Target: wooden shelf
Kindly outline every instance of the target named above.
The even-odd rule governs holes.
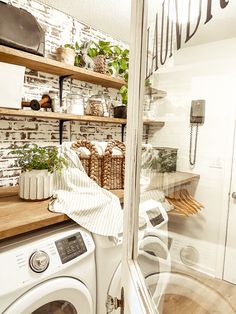
[[[151,182],[150,185],[158,189],[165,190],[163,191],[173,188],[183,185],[192,183],[194,181],[199,179],[201,175],[190,173],[176,171],[178,172],[166,173],[159,173],[155,175],[151,178]]]
[[[91,122],[107,123],[122,124],[126,124],[126,119],[122,119],[106,117],[80,115],[63,113],[48,112],[44,111],[25,110],[19,109],[20,110],[12,109],[6,109],[0,108],[0,115],[14,116],[27,117],[42,118],[46,119],[63,120]]]
[[[178,186],[191,183],[196,180],[199,180],[200,176],[199,174],[190,173],[184,172],[177,172],[173,173],[168,173],[169,181],[173,181],[168,184],[168,188],[172,187],[173,185],[174,187]]]
[[[47,226],[56,224],[70,219],[67,215],[50,212],[48,209],[48,204],[49,200],[41,201],[25,201],[20,199],[18,195],[18,187],[13,187],[9,188],[1,188],[0,191],[0,240],[42,228]],[[123,200],[123,190],[115,190],[111,192],[118,196],[121,201]]]
[[[146,119],[144,119],[144,125],[153,126],[160,128],[164,126],[165,124],[165,122],[161,121],[152,120]]]
[[[63,113],[58,113],[42,111],[26,110],[18,109],[20,110],[14,109],[12,109],[0,108],[0,116],[8,116],[29,117],[58,120],[71,121],[93,122],[102,123],[123,124],[124,124],[128,123],[126,119],[114,118],[106,117],[79,115]],[[144,120],[144,124],[147,125],[154,125],[157,127],[163,127],[165,123],[160,121],[158,121]]]
[[[95,72],[78,67],[69,65],[47,58],[36,55],[0,45],[0,61],[23,66],[33,70],[40,71],[60,76],[70,75],[73,78],[83,81],[89,82],[95,84],[113,88],[118,89],[125,84],[124,80]]]
[[[145,88],[145,95],[149,95],[155,97],[153,98],[159,99],[163,98],[167,96],[167,92],[162,90],[159,90],[155,88],[149,86]]]

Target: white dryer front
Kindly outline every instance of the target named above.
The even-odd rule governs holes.
[[[31,289],[19,298],[7,309],[2,314],[41,314],[45,313],[60,314],[88,314],[93,313],[93,301],[91,295],[88,290],[86,286],[81,282],[73,278],[67,277],[63,277],[59,278],[51,279],[38,285]]]
[[[0,244],[0,268],[5,270],[0,273],[0,282],[2,283],[0,287],[0,313],[7,314],[96,314],[96,269],[94,252],[95,246],[91,234],[82,228],[72,223],[61,224],[63,225],[48,228],[12,239]]]

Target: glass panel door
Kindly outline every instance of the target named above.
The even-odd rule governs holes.
[[[132,131],[128,128],[127,145],[134,132],[139,143],[131,147],[129,167],[135,166],[133,173],[140,184],[138,189],[135,185],[135,179],[126,195],[127,205],[132,212],[129,217],[129,230],[130,242],[129,259],[136,267],[136,281],[139,292],[143,297],[140,302],[151,306],[146,306],[146,313],[182,314],[193,313],[236,313],[236,285],[223,280],[228,221],[234,216],[228,216],[229,194],[232,176],[232,162],[235,124],[235,114],[236,58],[234,53],[236,46],[236,3],[232,1],[148,0],[147,5],[147,21],[143,35],[146,41],[145,60],[145,72],[142,83],[137,90],[141,104],[135,103],[141,111],[142,128],[134,120],[130,123],[137,126]],[[133,101],[133,82],[129,94],[128,106],[133,106],[127,119],[135,119],[135,105]],[[143,68],[137,64],[136,72]],[[147,295],[153,300],[148,304]]]
[[[226,252],[225,256],[224,275],[224,279],[227,281],[236,285],[236,271],[235,267],[236,261],[236,231],[235,227],[236,215],[236,164],[236,143],[234,143],[234,147],[233,166],[232,172],[231,187],[229,195],[230,196],[229,205],[229,209],[228,224],[227,233]],[[236,142],[236,137],[235,140]]]

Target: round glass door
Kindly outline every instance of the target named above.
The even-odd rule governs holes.
[[[56,301],[50,302],[42,306],[38,309],[32,312],[32,314],[43,314],[47,313],[54,314],[76,314],[78,313],[73,305],[69,302],[62,300],[58,300]]]
[[[67,277],[59,277],[43,282],[29,290],[20,297],[5,310],[3,314],[66,314],[95,314],[95,301],[87,287],[81,281]],[[95,299],[95,292],[94,294],[93,293]]]

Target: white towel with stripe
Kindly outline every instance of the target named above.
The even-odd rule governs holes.
[[[61,174],[54,174],[54,193],[53,198],[49,205],[49,210],[53,212],[64,213],[84,228],[91,232],[105,236],[112,236],[117,237],[119,232],[121,232],[123,223],[123,214],[118,197],[101,187],[88,177],[77,154],[70,148],[71,144],[66,142],[61,148],[61,154],[68,160],[69,164],[68,168],[64,169]]]

